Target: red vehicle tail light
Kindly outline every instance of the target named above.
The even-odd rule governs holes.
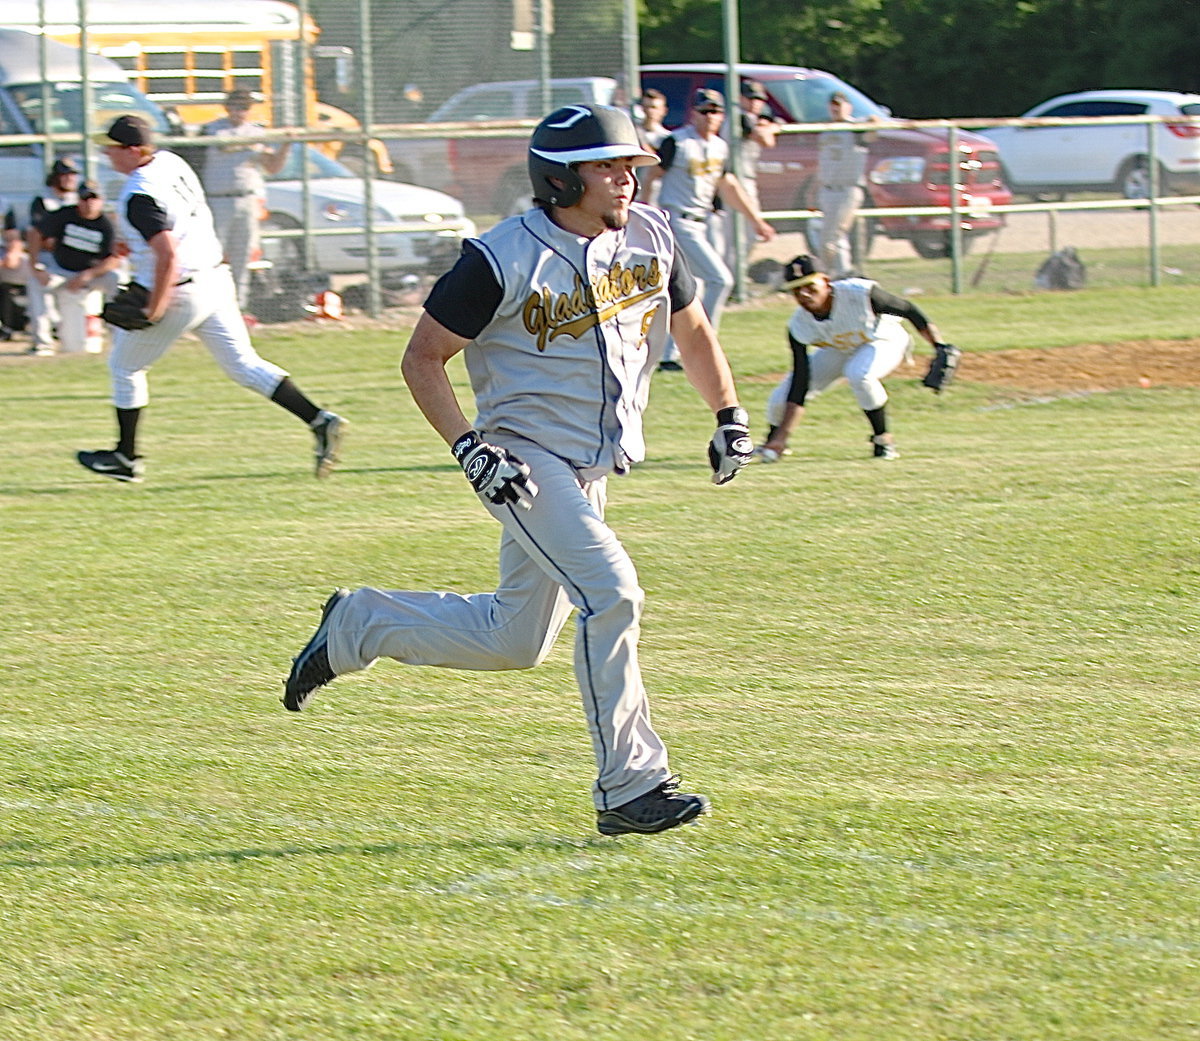
[[[1200,123],[1168,123],[1164,125],[1174,136],[1186,139],[1200,138]]]

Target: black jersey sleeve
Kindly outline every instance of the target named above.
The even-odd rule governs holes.
[[[669,135],[662,140],[657,150],[661,166],[663,170],[671,169],[676,153],[676,140],[673,135]]]
[[[448,330],[467,339],[475,339],[491,321],[503,297],[502,288],[492,268],[477,245],[467,241],[459,258],[452,269],[441,276],[432,288],[424,304],[424,310]]]
[[[793,366],[792,377],[787,397],[788,402],[801,406],[805,404],[806,396],[809,388],[810,374],[807,344],[798,342],[789,331],[788,338],[793,357]]]
[[[37,230],[44,239],[59,240],[66,223],[68,207],[63,207],[58,210],[44,213],[37,226]]]
[[[671,312],[673,314],[683,309],[695,299],[697,287],[695,279],[683,254],[677,246],[674,257],[674,261],[668,282],[668,288]]]
[[[151,196],[139,193],[130,196],[127,202],[126,216],[131,226],[148,242],[158,233],[172,228],[173,224],[165,209]]]
[[[924,314],[916,305],[901,297],[883,290],[876,284],[871,288],[870,300],[872,308],[876,314],[892,314],[908,320],[919,331],[926,329],[929,323],[927,318]]]

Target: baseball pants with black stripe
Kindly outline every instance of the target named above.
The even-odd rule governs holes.
[[[508,449],[529,464],[540,491],[528,511],[483,502],[503,527],[500,555],[500,581],[496,592],[463,596],[447,592],[384,591],[370,587],[356,590],[331,613],[328,622],[329,667],[338,675],[367,668],[380,656],[406,663],[488,671],[532,668],[547,656],[573,608],[578,610],[574,663],[598,767],[593,796],[598,810],[621,806],[670,776],[665,746],[652,727],[637,656],[643,595],[632,561],[604,518],[606,478],[584,482],[569,464],[531,441],[487,431],[484,439]]]

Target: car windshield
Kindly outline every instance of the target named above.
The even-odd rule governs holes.
[[[82,88],[78,82],[58,82],[45,85],[49,126],[43,122],[43,83],[11,86],[10,93],[36,133],[82,133]],[[141,116],[162,134],[169,133],[169,127],[161,111],[148,99],[123,82],[96,82],[88,84],[91,100],[88,106],[92,128],[108,127],[117,117],[131,114]]]
[[[786,110],[789,121],[803,123],[825,122],[829,120],[828,98],[836,91],[842,92],[851,101],[854,118],[887,117],[887,111],[856,89],[834,76],[814,75],[801,78],[770,80],[769,91]]]
[[[268,179],[276,181],[299,180],[303,177],[301,166],[301,156],[304,156],[309,178],[349,178],[361,180],[360,176],[341,164],[325,155],[308,144],[302,149],[295,147],[291,149],[286,163],[279,173],[270,175]]]

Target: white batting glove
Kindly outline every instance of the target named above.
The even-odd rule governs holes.
[[[749,430],[749,419],[746,410],[738,406],[722,408],[717,414],[718,427],[708,447],[709,462],[714,472],[712,479],[714,484],[721,485],[731,481],[753,458],[754,447]]]
[[[476,492],[498,506],[507,502],[525,510],[531,509],[533,499],[538,493],[538,487],[530,477],[530,467],[515,455],[498,446],[486,442],[472,429],[457,440],[451,450]]]

